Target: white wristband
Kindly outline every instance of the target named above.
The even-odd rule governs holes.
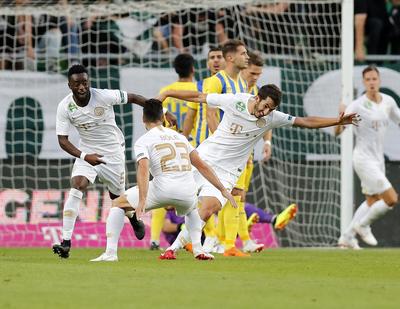
[[[80,155],[80,159],[85,160],[85,156],[88,155],[86,153],[82,151]]]
[[[165,115],[168,111],[168,109],[164,107],[163,110],[163,114]]]
[[[265,139],[264,144],[271,146],[271,141],[270,140],[266,140]]]

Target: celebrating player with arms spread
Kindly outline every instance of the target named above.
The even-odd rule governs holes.
[[[143,106],[146,100],[144,97],[119,90],[112,90],[91,88],[87,69],[81,65],[73,65],[68,72],[68,85],[72,92],[59,103],[57,111],[56,130],[61,148],[76,158],[73,168],[71,178],[72,187],[63,209],[63,240],[61,244],[54,244],[53,252],[63,258],[68,258],[71,245],[71,238],[83,194],[89,184],[94,182],[97,175],[107,186],[111,200],[116,198],[125,191],[125,143],[123,134],[116,124],[113,105],[120,104],[133,103]],[[134,217],[130,219],[136,235],[140,239],[144,237],[144,224]],[[80,136],[80,144],[78,148],[71,143],[68,138],[71,125],[76,128]],[[175,122],[175,117],[169,115],[169,120]]]
[[[356,113],[346,115],[342,114],[337,118],[311,117],[295,117],[275,110],[280,105],[282,93],[277,86],[270,84],[260,88],[257,96],[242,93],[234,94],[207,94],[190,91],[168,91],[161,96],[170,96],[195,102],[206,102],[210,106],[223,109],[224,116],[216,131],[197,148],[201,158],[213,167],[218,177],[228,190],[232,189],[245,166],[248,158],[258,140],[262,138],[266,131],[276,128],[288,126],[294,126],[306,128],[318,128],[349,124],[357,124],[359,120]],[[200,189],[199,194],[201,201],[200,216],[203,220],[207,220],[211,214],[221,209],[222,205],[225,205],[226,199],[202,177],[195,173],[197,183]],[[182,231],[173,245],[168,248],[164,255],[174,256],[174,251],[178,249],[189,240],[187,232]]]

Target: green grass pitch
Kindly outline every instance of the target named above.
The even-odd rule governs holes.
[[[400,308],[400,249],[369,249],[358,251],[334,249],[281,249],[267,250],[248,258],[227,258],[218,255],[214,261],[198,261],[186,252],[180,252],[176,261],[162,261],[157,259],[159,252],[144,250],[123,249],[119,251],[120,262],[114,263],[92,263],[88,261],[102,253],[101,249],[73,249],[69,260],[61,260],[48,249],[12,249],[0,248],[0,308],[203,308],[353,308]]]

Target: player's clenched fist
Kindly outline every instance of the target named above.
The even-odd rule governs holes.
[[[87,162],[93,166],[95,166],[101,164],[107,164],[101,159],[103,156],[104,155],[100,155],[96,153],[92,153],[94,154],[87,154],[84,159]]]

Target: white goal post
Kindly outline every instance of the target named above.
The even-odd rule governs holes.
[[[353,54],[354,38],[354,0],[343,0],[342,9],[342,52],[341,50],[342,58],[341,63],[342,69],[342,101],[346,106],[350,104],[353,99],[354,88],[353,84],[354,52]],[[352,162],[353,146],[353,130],[350,125],[342,134],[341,139],[341,231],[343,234],[345,230],[350,224],[354,209],[354,182]]]

